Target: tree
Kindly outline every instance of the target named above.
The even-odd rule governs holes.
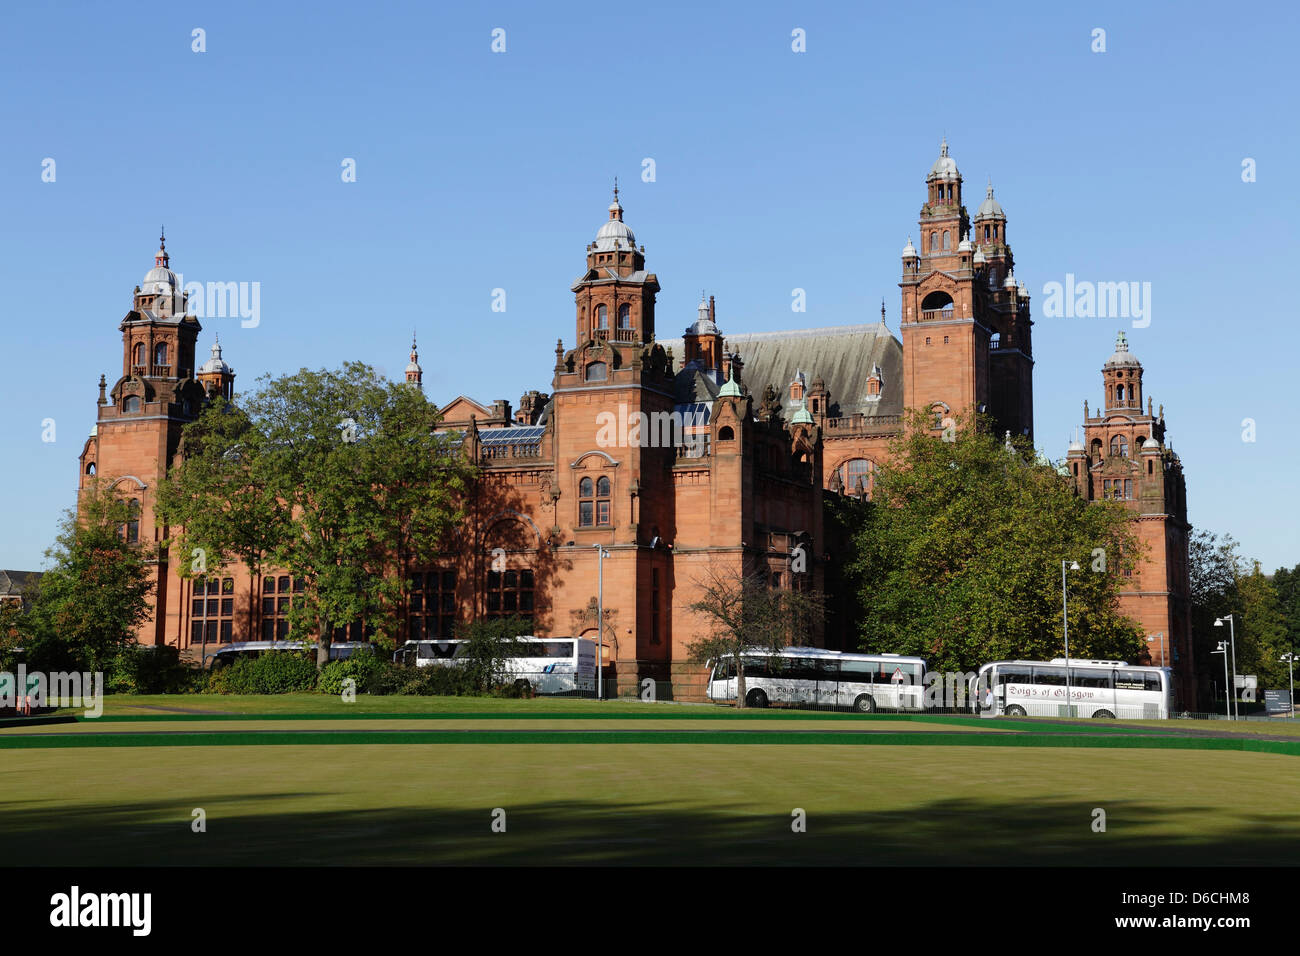
[[[1272,581],[1278,595],[1281,609],[1286,621],[1288,650],[1295,651],[1300,648],[1300,563],[1290,569],[1281,568],[1274,573]]]
[[[1019,439],[1000,440],[990,433],[988,419],[958,416],[949,442],[935,435],[925,415],[913,412],[889,448],[889,462],[877,471],[873,500],[862,512],[849,569],[857,579],[862,605],[861,643],[866,649],[924,656],[934,669],[969,671],[992,659],[1048,659],[1063,655],[1061,561],[1077,562],[1082,570],[1067,573],[1071,656],[1134,659],[1144,650],[1139,627],[1118,612],[1118,597],[1124,570],[1134,568],[1141,555],[1129,512],[1120,503],[1081,500],[1065,477]]]
[[[286,502],[277,496],[271,477],[260,472],[270,464],[270,456],[262,454],[261,435],[246,414],[220,397],[205,407],[199,419],[185,427],[180,448],[181,461],[158,486],[155,512],[160,522],[172,525],[175,536],[169,542],[179,550],[178,570],[182,577],[201,579],[227,563],[241,563],[256,580],[268,554],[274,553],[285,539],[292,521]],[[248,614],[249,634],[253,633],[256,590],[250,588]]]
[[[353,361],[336,370],[303,370],[273,379],[265,375],[237,413],[219,422],[220,409],[208,411],[185,432],[199,447],[198,457],[181,463],[168,498],[169,513],[187,529],[195,523],[194,541],[209,541],[217,553],[254,561],[253,552],[265,548],[260,562],[285,569],[306,584],[289,613],[292,634],[319,634],[318,665],[325,665],[334,628],[366,619],[382,642],[390,646],[399,629],[397,614],[405,587],[403,560],[430,556],[462,515],[461,500],[475,470],[458,451],[454,437],[434,434],[439,414],[418,389],[385,381],[369,366]],[[225,507],[213,507],[224,494],[233,496]]]
[[[487,693],[508,683],[513,676],[509,668],[509,660],[520,655],[522,643],[516,638],[529,630],[529,622],[525,618],[514,616],[509,618],[482,619],[459,623],[456,629],[456,637],[465,642],[457,649],[456,658],[463,671],[467,683],[476,693]]]
[[[1202,695],[1209,700],[1211,687],[1224,687],[1221,659],[1213,654],[1220,640],[1227,640],[1227,634],[1214,626],[1216,620],[1227,614],[1240,611],[1237,584],[1242,562],[1237,552],[1238,544],[1230,535],[1219,536],[1207,531],[1195,531],[1189,542],[1189,566],[1192,636],[1198,683]]]
[[[36,585],[29,612],[21,617],[19,627],[29,668],[48,672],[74,670],[103,671],[123,649],[134,642],[138,627],[150,617],[149,597],[155,587],[150,564],[154,552],[139,543],[128,542],[125,528],[137,518],[128,503],[94,480],[82,492],[78,512],[66,511],[56,543],[45,553],[51,565]]]
[[[1289,648],[1286,619],[1275,586],[1262,573],[1259,562],[1255,560],[1250,570],[1237,576],[1236,588],[1240,601],[1238,618],[1235,628],[1237,643],[1237,674],[1256,674],[1260,688],[1277,688],[1285,686],[1288,679],[1287,665],[1279,659]]]
[[[768,574],[761,571],[738,573],[711,566],[704,578],[696,582],[702,593],[688,608],[710,624],[707,635],[688,644],[688,656],[696,663],[729,659],[737,679],[737,707],[748,707],[743,656],[745,652],[775,653],[787,646],[797,646],[809,643],[825,610],[824,597],[820,592],[771,587]]]

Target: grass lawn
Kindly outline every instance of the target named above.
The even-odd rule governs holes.
[[[14,865],[148,864],[211,865],[511,863],[1018,864],[1293,864],[1300,856],[1300,817],[1294,801],[1300,766],[1295,757],[1236,753],[925,747],[502,745],[447,746],[168,747],[0,752],[0,829]],[[807,833],[790,832],[795,807],[808,812]],[[206,810],[207,833],[191,833],[191,812]],[[1092,810],[1107,810],[1107,832],[1091,832]],[[491,832],[491,812],[506,810],[507,833]]]
[[[569,864],[907,864],[1240,865],[1291,864],[1300,859],[1300,756],[1227,750],[1162,749],[1163,729],[1276,732],[1286,725],[1262,723],[998,720],[912,715],[862,715],[567,699],[361,697],[352,705],[324,695],[246,696],[109,697],[104,719],[0,729],[0,830],[14,865]],[[71,743],[109,743],[115,735],[131,735],[132,746],[3,749],[6,742],[55,743],[54,734]],[[798,807],[807,813],[807,833],[791,832],[791,813]],[[191,832],[193,809],[207,812],[207,832]],[[1093,808],[1106,810],[1106,833],[1092,832]],[[493,808],[506,811],[506,833],[491,831]],[[1102,749],[1095,735],[1142,749]],[[629,742],[590,742],[592,732],[617,735]],[[1085,742],[1083,747],[1042,746],[1068,737]],[[955,743],[1015,743],[1032,746],[960,746]],[[334,734],[309,745],[304,735]]]

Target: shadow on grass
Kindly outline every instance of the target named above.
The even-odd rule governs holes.
[[[191,806],[167,801],[116,807],[85,803],[52,809],[30,804],[0,804],[0,827],[9,866],[175,865],[181,866],[400,865],[569,865],[592,864],[689,865],[1049,865],[1100,866],[1294,865],[1300,857],[1300,814],[1257,816],[1214,808],[1171,808],[1129,801],[1106,804],[1107,833],[1092,832],[1092,807],[1076,803],[1025,804],[944,798],[902,810],[823,813],[807,804],[807,833],[791,832],[791,808],[773,807],[770,814],[756,815],[751,807],[685,810],[651,803],[617,807],[583,800],[506,808],[506,833],[491,832],[492,806],[472,809],[429,806],[326,812],[276,811],[276,802],[330,795],[283,793],[256,797],[261,813],[246,813],[247,797],[203,801],[208,832],[191,832]]]

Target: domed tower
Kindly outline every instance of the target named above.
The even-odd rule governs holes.
[[[659,286],[655,275],[645,271],[644,247],[637,247],[634,233],[625,222],[616,183],[613,200],[608,208],[609,218],[599,229],[595,239],[587,248],[587,271],[571,288],[575,294],[577,339],[579,343],[598,338],[613,342],[645,345],[654,340],[654,305]]]
[[[418,361],[418,352],[416,342],[416,337],[413,330],[413,339],[409,358],[409,362],[405,370],[405,379],[406,383],[422,389],[422,369]]]
[[[714,379],[720,383],[723,379],[723,339],[715,321],[715,305],[714,296],[709,296],[707,300],[702,298],[697,310],[697,320],[685,329],[683,340],[684,345],[683,366],[695,363],[697,368],[705,372],[715,372]]]
[[[159,545],[170,537],[170,529],[158,525],[153,508],[157,487],[178,453],[183,426],[198,416],[205,397],[204,387],[194,376],[195,343],[202,326],[187,310],[181,280],[170,268],[163,236],[152,267],[134,290],[132,308],[118,325],[122,335],[122,375],[110,389],[101,376],[96,423],[81,452],[79,490],[93,480],[127,501],[138,518],[124,529],[129,540],[145,546]],[[181,591],[178,577],[168,574],[168,552],[164,549],[150,565],[156,585],[153,613],[137,630],[136,639],[145,644],[178,643],[181,624]],[[218,373],[216,380],[228,384]]]
[[[211,357],[199,368],[196,378],[210,398],[219,396],[228,401],[233,401],[233,383],[236,373],[223,359],[218,336],[211,349]]]
[[[1191,643],[1189,557],[1190,526],[1187,519],[1186,486],[1181,462],[1167,442],[1163,406],[1157,414],[1149,396],[1143,409],[1143,366],[1130,351],[1125,332],[1119,331],[1112,356],[1102,366],[1104,406],[1093,416],[1084,402],[1084,439],[1070,444],[1065,465],[1078,494],[1088,500],[1118,502],[1131,511],[1142,554],[1132,562],[1124,555],[1107,556],[1113,572],[1121,576],[1120,611],[1139,623],[1148,638],[1148,663],[1174,667],[1184,708],[1193,708],[1196,694]]]
[[[1125,333],[1121,330],[1118,334],[1114,352],[1103,367],[1103,373],[1105,393],[1105,410],[1109,412],[1115,409],[1136,409],[1140,414],[1142,399],[1142,365],[1130,351]]]

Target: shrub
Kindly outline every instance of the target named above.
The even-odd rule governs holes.
[[[317,672],[314,660],[306,655],[287,652],[270,652],[255,658],[245,658],[210,673],[205,692],[224,694],[273,694],[307,692],[314,689],[317,681]]]
[[[107,690],[111,693],[168,694],[193,692],[202,682],[202,671],[180,661],[178,648],[167,646],[132,645],[123,649],[109,661],[105,677]]]
[[[345,680],[354,680],[356,692],[373,694],[384,692],[386,672],[392,665],[387,664],[374,654],[362,651],[354,654],[347,658],[330,662],[321,671],[317,687],[321,693],[337,696],[343,693]]]

